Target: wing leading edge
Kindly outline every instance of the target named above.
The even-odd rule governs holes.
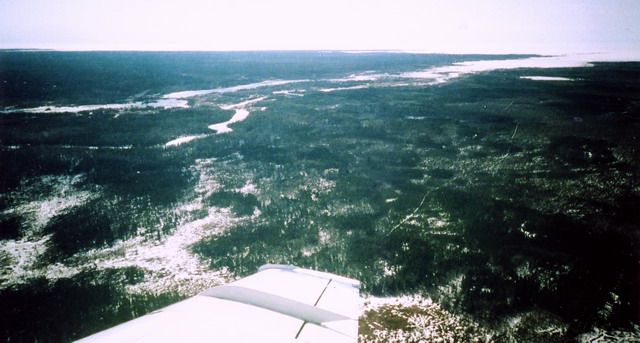
[[[285,342],[289,341],[312,342],[356,342],[361,303],[359,295],[359,281],[328,273],[304,269],[288,265],[264,265],[257,273],[229,284],[211,288],[195,296],[144,316],[87,337],[76,342],[129,342],[133,343],[154,342]]]

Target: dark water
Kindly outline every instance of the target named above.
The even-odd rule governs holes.
[[[362,280],[366,294],[387,295],[425,292],[451,311],[465,313],[489,324],[528,311],[537,311],[568,324],[567,339],[594,327],[618,328],[640,323],[640,138],[640,63],[600,63],[588,68],[528,69],[471,74],[432,84],[432,79],[406,78],[401,74],[469,60],[514,58],[510,56],[477,56],[317,53],[101,53],[1,52],[0,57],[0,262],[0,333],[10,341],[64,341],[77,338],[155,309],[222,281],[253,273],[263,263],[287,263],[339,273]],[[269,80],[299,80],[293,83],[259,86],[189,98],[189,108],[93,109],[79,112],[31,111],[32,107],[152,102],[171,92],[239,86]],[[260,98],[253,104],[235,106],[250,111],[248,119],[231,125],[232,132],[217,135],[207,126],[228,120],[235,112],[226,106]],[[528,75],[563,76],[574,81],[534,81],[519,78]],[[165,146],[175,138],[198,136],[187,143]]]

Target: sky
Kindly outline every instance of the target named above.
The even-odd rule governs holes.
[[[555,54],[582,52],[640,51],[640,0],[407,0],[182,0],[178,1],[108,0],[0,0],[0,48],[33,48],[71,50],[395,50],[443,53],[532,53]]]

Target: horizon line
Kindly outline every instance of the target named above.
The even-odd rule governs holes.
[[[253,49],[192,49],[188,48],[182,49],[166,49],[144,48],[140,49],[134,48],[34,48],[28,47],[24,48],[14,47],[0,47],[0,51],[49,51],[72,52],[98,52],[102,51],[107,52],[193,52],[334,52],[357,53],[396,53],[419,54],[436,54],[459,55],[545,55],[539,52],[528,52],[524,53],[518,52],[513,53],[493,52],[454,52],[412,49],[332,49],[294,48],[290,49],[286,48],[264,49],[259,48]],[[559,53],[553,55],[560,55],[565,53]]]
[[[426,55],[485,56],[514,56],[534,58],[558,58],[571,56],[595,62],[600,61],[611,61],[640,62],[640,50],[636,49],[626,49],[607,51],[578,51],[556,52],[497,52],[493,51],[483,52],[455,52],[437,51],[414,49],[139,49],[117,48],[113,49],[103,48],[84,49],[80,48],[30,48],[0,47],[0,52],[120,52],[134,52],[145,53],[149,52],[164,53],[257,53],[265,52],[280,53],[314,53],[374,54],[403,54]]]

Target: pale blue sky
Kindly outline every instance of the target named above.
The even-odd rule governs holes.
[[[640,50],[640,0],[467,0],[393,0],[387,1],[365,0],[327,0],[315,1],[293,0],[193,0],[171,1],[109,0],[0,0],[0,48],[44,48],[82,50],[293,50],[325,49],[346,50],[392,49],[458,53],[540,53],[605,52],[613,50]]]

